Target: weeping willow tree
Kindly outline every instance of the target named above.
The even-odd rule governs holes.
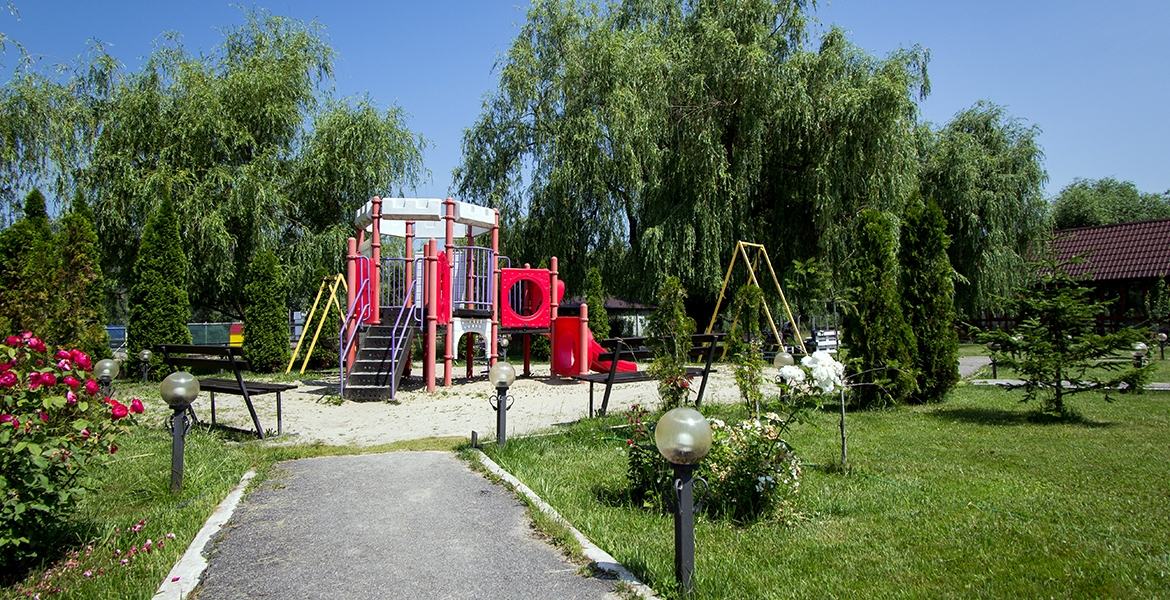
[[[1001,301],[1026,280],[1032,250],[1040,247],[1048,232],[1047,205],[1042,196],[1041,187],[1047,176],[1041,165],[1042,152],[1035,140],[1040,130],[1035,126],[1028,127],[995,104],[980,102],[971,108],[961,112],[929,141],[922,181],[923,195],[937,199],[947,221],[946,235],[953,241],[947,251],[951,264],[959,276],[955,288],[955,307],[968,318],[978,318],[981,313],[1002,308]]]
[[[316,291],[318,268],[340,273],[352,212],[373,195],[393,194],[427,176],[421,158],[426,141],[406,128],[406,115],[398,108],[380,109],[367,97],[341,99],[332,97],[333,49],[326,43],[322,26],[251,9],[243,11],[243,24],[224,28],[224,41],[211,52],[191,55],[173,33],[165,36],[137,73],[127,73],[98,46],[62,77],[27,70],[7,82],[0,95],[0,195],[3,199],[32,180],[51,181],[58,204],[66,204],[76,187],[92,208],[103,249],[103,270],[122,293],[131,287],[140,238],[147,218],[157,210],[164,190],[170,190],[184,251],[191,265],[187,286],[196,318],[244,317],[246,268],[258,251],[273,249],[288,268],[294,303]]]
[[[917,179],[916,98],[928,93],[927,52],[916,47],[878,60],[847,42],[842,32],[833,28],[814,42],[808,31],[808,1],[615,1],[599,5],[571,0],[537,0],[530,7],[527,21],[500,64],[500,85],[464,139],[464,162],[456,174],[460,195],[501,209],[506,225],[505,251],[534,263],[547,254],[561,256],[561,271],[570,286],[579,285],[591,263],[599,265],[618,292],[647,296],[668,274],[677,275],[694,296],[714,297],[737,239],[752,239],[768,245],[779,266],[818,255],[841,273],[850,253],[852,224],[860,207],[897,214]]]

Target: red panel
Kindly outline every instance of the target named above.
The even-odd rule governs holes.
[[[439,323],[450,323],[452,310],[450,298],[450,280],[451,268],[446,253],[441,251],[437,256],[437,285],[438,293],[437,319]]]
[[[501,291],[499,300],[502,328],[529,328],[536,329],[550,327],[550,272],[546,269],[503,268],[501,272]],[[537,290],[536,297],[525,298],[524,303],[531,305],[539,302],[539,307],[531,314],[525,316],[518,313],[511,305],[510,300],[512,287],[523,281],[530,282],[530,289]]]

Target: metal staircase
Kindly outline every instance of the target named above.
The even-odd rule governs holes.
[[[389,325],[367,325],[361,336],[357,352],[343,389],[343,397],[348,400],[385,400],[394,398],[409,359],[409,352],[418,333],[417,322],[408,318],[401,319],[393,318],[382,321],[395,324]]]

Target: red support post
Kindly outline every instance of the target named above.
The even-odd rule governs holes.
[[[411,293],[414,275],[413,262],[414,222],[409,221],[405,223],[405,248],[404,257],[406,260],[404,282],[405,282],[404,291],[406,298],[404,302],[404,308],[413,306],[413,294]]]
[[[424,301],[426,308],[426,347],[424,351],[424,378],[428,392],[434,392],[436,385],[436,362],[435,358],[437,327],[437,277],[436,240],[432,239],[427,242],[425,254]]]
[[[449,387],[452,383],[452,377],[454,353],[454,342],[453,311],[449,311],[449,316],[445,324],[446,328],[444,351],[444,386]],[[454,213],[455,207],[453,199],[449,197],[444,200],[444,219],[446,227],[445,244],[446,255],[449,265],[454,265]],[[454,277],[448,277],[446,295],[448,301],[454,304],[453,289]]]
[[[557,347],[555,334],[556,328],[556,321],[558,317],[559,299],[557,298],[558,292],[558,259],[554,255],[550,260],[550,287],[548,300],[550,304],[550,329],[549,333],[550,349],[554,352]],[[552,367],[551,352],[550,354],[550,378],[554,380],[558,378]]]
[[[501,268],[498,254],[499,238],[499,210],[494,208],[494,222],[491,232],[491,268],[493,269],[491,283],[493,291],[491,337],[489,344],[489,367],[494,366],[498,359],[498,346],[500,315],[500,304],[506,291],[500,289]]]
[[[582,303],[580,307],[579,327],[578,336],[577,362],[578,372],[579,375],[587,375],[589,371],[589,367],[588,336],[589,332],[588,323],[588,304]]]
[[[381,263],[380,259],[381,239],[380,231],[381,217],[381,207],[382,201],[376,195],[372,199],[373,210],[372,233],[372,263],[370,287],[371,293],[371,317],[370,324],[379,325],[381,313],[380,306]]]

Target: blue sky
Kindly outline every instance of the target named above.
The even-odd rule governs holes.
[[[1131,179],[1142,191],[1161,192],[1170,188],[1170,1],[1049,1],[838,0],[820,5],[815,13],[822,28],[834,23],[845,30],[851,41],[881,57],[900,46],[919,44],[931,50],[932,93],[922,104],[924,118],[939,124],[981,99],[999,103],[1025,123],[1038,125],[1049,181],[1045,189],[1050,196],[1077,177]],[[331,44],[339,53],[335,85],[341,96],[367,92],[382,106],[397,104],[410,114],[409,127],[434,143],[424,158],[433,180],[413,192],[422,197],[445,196],[450,191],[451,171],[460,161],[462,130],[475,122],[484,96],[496,88],[493,64],[506,50],[524,20],[524,0],[333,2],[284,0],[260,4],[275,13],[325,23]],[[0,30],[48,62],[72,59],[83,52],[88,39],[99,39],[132,71],[163,31],[178,30],[190,51],[209,50],[222,38],[217,28],[243,20],[236,6],[221,1],[15,0],[21,18],[0,15]],[[16,59],[10,48],[4,64],[10,68]]]

